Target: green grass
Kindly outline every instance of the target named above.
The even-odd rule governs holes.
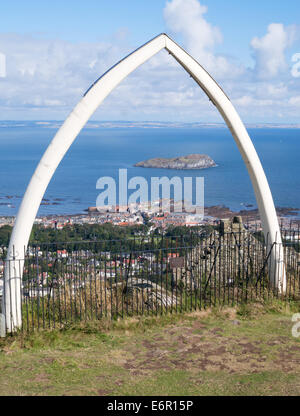
[[[300,338],[293,338],[291,332],[291,315],[299,309],[299,305],[276,301],[265,304],[241,305],[237,308],[217,308],[213,310],[182,314],[165,315],[158,317],[140,317],[114,321],[107,320],[67,326],[59,330],[37,332],[26,335],[21,334],[0,340],[0,395],[187,395],[300,395]]]

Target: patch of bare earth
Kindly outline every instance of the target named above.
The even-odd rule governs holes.
[[[43,373],[39,374],[37,374],[33,380],[35,382],[41,383],[48,382],[49,382],[50,379],[48,375]]]
[[[156,370],[170,370],[179,369],[190,371],[192,375],[200,370],[213,372],[223,371],[229,374],[246,374],[268,371],[279,371],[300,373],[300,349],[295,345],[290,346],[291,339],[283,337],[269,339],[263,344],[247,338],[244,334],[231,336],[225,335],[222,328],[208,328],[204,322],[196,320],[189,326],[173,326],[164,329],[163,333],[148,339],[144,336],[140,342],[131,346],[119,361],[115,353],[113,358],[132,376],[141,376]],[[267,345],[268,354],[265,353]]]
[[[111,392],[111,391],[100,389],[97,390],[98,396],[105,396],[110,394]]]

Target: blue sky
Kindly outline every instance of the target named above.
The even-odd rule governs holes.
[[[300,1],[264,0],[260,1],[214,0],[155,0],[151,2],[139,0],[113,0],[109,1],[89,0],[58,1],[13,0],[1,3],[0,53],[5,56],[6,72],[0,79],[0,119],[64,119],[91,82],[123,56],[161,32],[167,32],[212,73],[231,98],[244,120],[248,122],[275,122],[298,123],[300,106],[300,77],[291,74],[293,66],[292,57],[300,51]],[[93,118],[100,120],[173,120],[178,117],[184,121],[221,121],[213,108],[208,108],[203,96],[183,71],[161,53],[130,76],[104,103]]]

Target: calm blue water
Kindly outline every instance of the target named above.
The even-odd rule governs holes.
[[[94,206],[99,192],[96,188],[96,180],[103,175],[118,178],[118,168],[128,168],[128,178],[135,176],[144,176],[150,185],[150,176],[205,176],[205,206],[224,204],[235,210],[243,209],[242,204],[256,204],[250,181],[245,166],[229,131],[225,128],[125,128],[87,128],[82,131],[57,170],[44,197],[58,205],[41,206],[38,214],[63,214],[80,213],[89,206]],[[31,123],[7,123],[1,122],[0,130],[0,215],[15,215],[26,187],[37,164],[48,144],[56,132],[56,128],[49,128]],[[248,130],[263,164],[277,206],[288,207],[300,207],[300,130],[294,129],[257,128]],[[133,163],[153,157],[174,157],[190,153],[206,153],[216,161],[219,167],[198,171],[183,171],[134,168]],[[63,201],[54,201],[54,199],[63,199]]]

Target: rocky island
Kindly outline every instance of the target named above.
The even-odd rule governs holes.
[[[208,155],[202,154],[190,154],[190,155],[173,158],[155,158],[144,161],[139,162],[134,165],[136,167],[154,168],[173,169],[183,170],[192,169],[203,169],[217,166],[213,159],[211,159]]]

